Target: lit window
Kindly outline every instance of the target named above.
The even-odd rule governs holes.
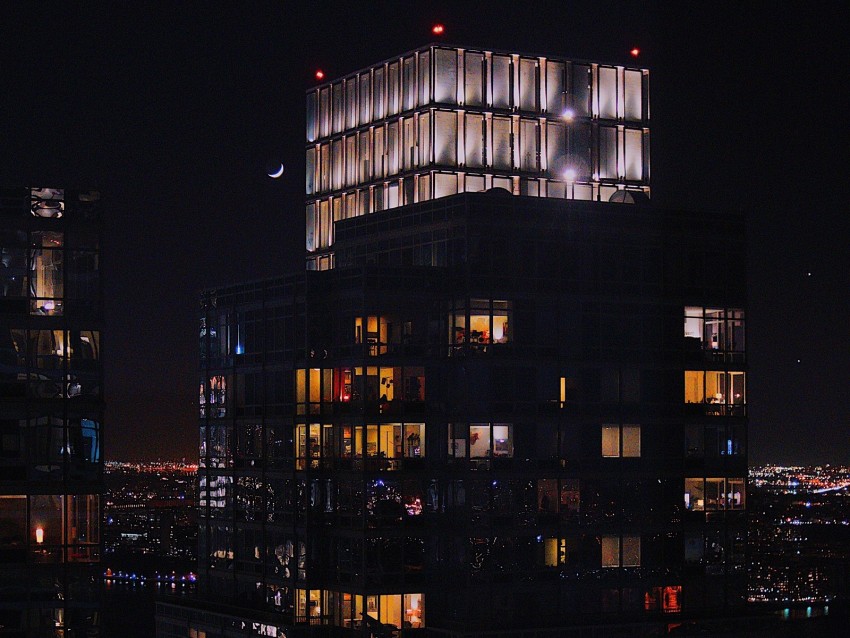
[[[472,350],[486,352],[489,344],[503,344],[511,341],[511,302],[502,300],[470,299],[468,309],[465,301],[459,302],[449,316],[449,341],[452,346],[459,346],[465,344]]]
[[[602,567],[608,568],[615,567],[633,567],[640,566],[641,562],[641,554],[640,537],[635,535],[629,535],[621,537],[616,535],[602,535],[601,542],[602,557],[601,561]]]
[[[640,425],[627,424],[623,425],[603,425],[601,432],[601,452],[603,457],[608,458],[639,458],[641,455],[641,429]]]
[[[746,373],[742,371],[696,370],[686,370],[684,374],[684,403],[692,405],[697,412],[712,415],[721,415],[744,416],[746,406]]]
[[[741,478],[708,477],[710,478],[685,478],[684,501],[685,509],[692,511],[741,510],[746,509],[746,493],[745,480]]]
[[[504,457],[513,457],[512,424],[484,424],[470,424],[469,429],[469,449],[471,458]]]

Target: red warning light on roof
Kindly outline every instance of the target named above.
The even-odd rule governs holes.
[[[320,80],[324,79],[325,75],[323,71],[320,69],[315,72],[315,79]]]
[[[640,49],[636,47],[630,50],[630,55],[635,58],[637,58],[640,54]]]
[[[438,23],[439,24],[435,24],[432,28],[432,33],[436,35],[442,35],[444,32],[444,27],[443,25]]]

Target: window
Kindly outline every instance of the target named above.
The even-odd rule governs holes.
[[[470,350],[486,352],[489,344],[504,344],[511,341],[511,323],[512,305],[510,301],[502,300],[470,299],[467,305],[465,300],[457,301],[454,308],[449,314],[449,341],[453,346],[466,344]]]
[[[545,538],[543,541],[543,565],[546,567],[557,567],[565,565],[575,564],[578,562],[579,546],[578,539],[572,538]]]
[[[745,479],[739,478],[710,477],[712,478],[686,478],[684,489],[684,502],[686,510],[693,511],[742,510],[746,508],[746,494]]]
[[[641,541],[639,536],[633,535],[625,535],[621,537],[616,535],[603,535],[601,539],[602,558],[601,563],[603,568],[620,567],[639,567],[641,564]]]
[[[743,416],[746,411],[746,373],[742,371],[694,370],[687,370],[684,374],[684,400],[686,404],[690,404],[696,413],[711,415],[720,415]]]
[[[469,424],[469,449],[471,458],[504,457],[513,457],[512,425],[508,424]]]
[[[712,360],[742,361],[745,350],[745,321],[744,311],[739,308],[712,308],[697,306],[686,306],[684,310],[684,335],[686,355]]]
[[[619,457],[628,458],[637,458],[641,456],[641,429],[640,425],[602,425],[601,449],[602,456],[606,458],[615,458]]]

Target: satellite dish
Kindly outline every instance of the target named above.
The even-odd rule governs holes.
[[[618,190],[610,196],[608,201],[612,203],[637,204],[645,204],[649,202],[649,197],[641,191]]]

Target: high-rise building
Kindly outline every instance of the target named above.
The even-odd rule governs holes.
[[[424,635],[588,635],[605,625],[625,635],[659,634],[680,623],[739,612],[745,600],[746,415],[743,220],[740,215],[655,209],[649,205],[648,78],[647,70],[432,45],[310,90],[307,102],[307,273],[207,291],[201,301],[199,588],[207,604],[160,607],[160,636],[194,635]]]
[[[101,358],[101,289],[98,269],[101,234],[99,193],[41,188],[5,188],[0,191],[0,415],[0,636],[23,637],[98,635],[100,535],[100,504],[103,491],[101,429],[103,411]]]

